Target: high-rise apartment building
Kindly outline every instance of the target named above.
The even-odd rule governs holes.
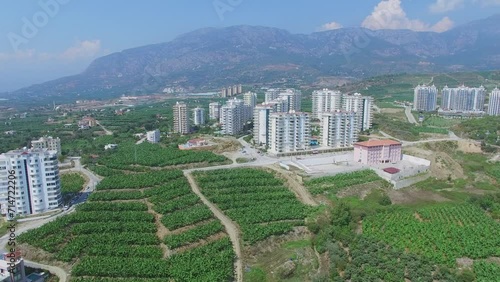
[[[268,145],[269,141],[269,120],[270,114],[274,112],[272,105],[263,104],[261,105],[257,105],[254,110],[253,121],[253,137],[254,143],[260,146],[264,146]]]
[[[310,149],[310,118],[308,113],[296,112],[291,112],[287,113],[273,113],[270,115],[269,128],[269,140],[268,151],[275,154],[302,151]]]
[[[484,87],[474,88],[466,87],[463,85],[456,88],[452,88],[444,87],[442,91],[442,101],[441,110],[445,111],[462,112],[480,112],[484,111],[484,107],[486,92]]]
[[[279,97],[287,100],[289,106],[288,111],[293,111],[300,112],[301,110],[302,95],[300,90],[292,89],[287,89],[285,90],[280,92]]]
[[[50,136],[44,136],[37,140],[35,140],[31,141],[31,148],[34,149],[46,149],[52,151],[56,151],[58,155],[61,155],[61,142],[59,137],[55,138],[54,138]]]
[[[198,126],[206,124],[205,123],[205,109],[198,107],[194,109],[193,110],[193,124]]]
[[[257,102],[257,94],[252,92],[248,92],[243,95],[243,100],[245,105],[250,106],[253,108],[256,106]]]
[[[183,102],[178,102],[173,106],[174,122],[174,133],[187,134],[189,134],[190,130],[189,120],[188,115],[188,110],[187,105]]]
[[[13,209],[17,215],[28,215],[41,213],[58,208],[62,205],[61,186],[59,174],[57,152],[44,149],[25,149],[10,151],[0,155],[0,205],[3,216],[9,212],[9,209]],[[9,182],[14,176],[16,182],[15,196],[9,192],[11,190]],[[8,206],[15,203],[15,207]]]
[[[418,85],[414,90],[414,99],[413,110],[427,112],[431,111],[435,111],[437,107],[437,100],[438,92],[437,88],[433,85],[432,86]]]
[[[221,114],[220,121],[222,128],[223,134],[230,135],[236,135],[242,132],[244,125],[248,120],[245,120],[247,115],[246,114],[247,108],[244,104],[243,100],[237,99],[232,99],[227,101],[225,105],[221,107]]]
[[[491,93],[489,97],[488,111],[488,115],[495,116],[500,116],[500,89],[496,88],[491,92]]]
[[[336,91],[327,89],[319,90],[313,92],[312,97],[312,119],[321,119],[323,113],[332,112],[341,109],[342,103],[342,94],[340,91]]]
[[[351,146],[358,141],[358,134],[359,130],[358,121],[359,116],[355,112],[335,111],[337,112],[324,113],[322,114],[321,123],[321,145],[327,147],[339,148]]]
[[[342,99],[342,110],[348,112],[355,112],[357,116],[358,120],[358,127],[359,131],[366,131],[372,127],[373,113],[372,109],[373,105],[373,98],[368,96],[363,96],[358,93],[350,95],[344,95]]]
[[[221,104],[218,102],[214,102],[209,104],[209,119],[212,120],[219,120],[220,116]]]

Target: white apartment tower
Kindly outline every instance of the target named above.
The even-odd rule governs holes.
[[[302,151],[310,149],[310,118],[308,113],[294,112],[287,113],[273,113],[270,115],[269,128],[269,143],[268,147],[270,152],[275,154],[293,152]]]
[[[495,116],[500,116],[500,89],[496,88],[491,92],[491,93],[489,97],[488,115]]]
[[[456,88],[452,88],[444,87],[442,91],[442,101],[441,110],[446,111],[469,112],[480,112],[484,111],[484,107],[486,92],[484,87],[474,88],[466,87],[463,85]]]
[[[356,112],[335,111],[337,112],[324,113],[322,114],[321,133],[322,146],[337,148],[349,147],[358,141],[358,116]]]
[[[59,174],[57,152],[44,149],[24,149],[11,151],[0,155],[0,203],[2,214],[5,215],[9,212],[9,202],[11,193],[9,193],[9,181],[14,174],[16,180],[15,205],[14,210],[17,215],[28,215],[41,213],[58,208],[62,204],[61,189]]]
[[[219,120],[220,116],[221,104],[218,102],[214,102],[209,104],[209,119],[212,120]]]
[[[357,116],[358,121],[357,122],[359,131],[366,131],[372,127],[373,113],[372,109],[373,103],[373,98],[368,96],[363,96],[358,93],[350,95],[344,95],[342,101],[342,110],[348,112],[355,112]]]
[[[317,90],[312,93],[312,119],[321,119],[323,113],[327,113],[335,111],[341,109],[342,103],[342,92],[326,89],[321,90]]]
[[[37,140],[35,140],[31,141],[31,148],[34,149],[45,149],[53,151],[56,151],[58,155],[61,155],[61,142],[59,137],[55,138],[54,138],[50,136],[44,136]]]
[[[265,96],[265,102],[269,102],[278,99],[281,91],[280,89],[270,89],[266,91]]]
[[[189,134],[190,129],[189,122],[187,105],[183,102],[178,102],[173,106],[174,120],[174,133],[187,134]]]
[[[248,92],[243,95],[244,104],[252,107],[253,109],[256,106],[257,102],[257,94],[252,92]]]
[[[413,110],[418,111],[422,111],[427,112],[436,110],[437,104],[437,98],[438,92],[437,88],[433,85],[432,86],[418,85],[414,90],[414,101]]]
[[[161,134],[159,130],[157,128],[156,130],[147,132],[147,140],[150,144],[151,143],[155,144],[160,142]]]
[[[257,105],[254,110],[253,121],[253,139],[255,143],[259,146],[264,146],[268,145],[269,140],[268,135],[269,137],[269,120],[271,113],[274,113],[272,105],[263,104],[261,105]]]
[[[246,116],[245,111],[246,113],[246,108],[242,100],[238,99],[234,99],[227,101],[226,105],[222,106],[220,116],[220,122],[222,126],[222,130],[223,134],[230,135],[236,135],[240,133],[243,129],[244,125],[247,120],[245,120]]]
[[[279,97],[286,99],[288,102],[289,107],[288,111],[293,111],[300,112],[301,110],[301,103],[302,95],[300,90],[292,89],[286,89],[279,94]]]
[[[193,110],[193,121],[194,125],[200,126],[205,124],[205,109],[198,107]]]

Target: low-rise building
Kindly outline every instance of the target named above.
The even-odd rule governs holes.
[[[371,141],[359,142],[354,144],[354,161],[360,163],[369,165],[373,164],[390,163],[396,163],[402,160],[402,144],[399,142],[391,140],[369,140]]]
[[[106,150],[110,150],[115,149],[119,146],[116,144],[108,144],[104,146],[105,151]]]
[[[97,124],[97,122],[94,118],[90,117],[83,117],[78,123],[79,127],[82,128],[91,128],[96,126]]]

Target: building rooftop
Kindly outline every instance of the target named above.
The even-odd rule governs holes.
[[[355,143],[354,145],[366,147],[375,147],[382,146],[397,145],[401,145],[401,143],[393,140],[370,140],[368,141]]]

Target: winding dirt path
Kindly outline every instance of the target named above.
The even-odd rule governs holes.
[[[235,262],[236,281],[241,282],[243,281],[243,269],[242,254],[240,242],[240,234],[239,230],[234,222],[229,218],[218,208],[212,203],[202,194],[200,189],[198,185],[190,172],[184,171],[184,174],[188,181],[194,193],[199,196],[203,203],[210,208],[210,209],[214,214],[223,224],[232,242],[234,251],[235,251],[237,258]]]
[[[61,268],[55,266],[51,266],[34,262],[26,260],[25,261],[25,266],[41,269],[47,270],[58,277],[60,282],[64,282],[68,281],[68,277],[69,275]]]
[[[266,166],[266,168],[268,168],[276,172],[279,176],[283,178],[287,181],[287,185],[302,203],[307,205],[314,206],[318,206],[318,204],[314,199],[307,189],[301,184],[288,172],[276,167],[277,166],[271,165],[273,166]]]

